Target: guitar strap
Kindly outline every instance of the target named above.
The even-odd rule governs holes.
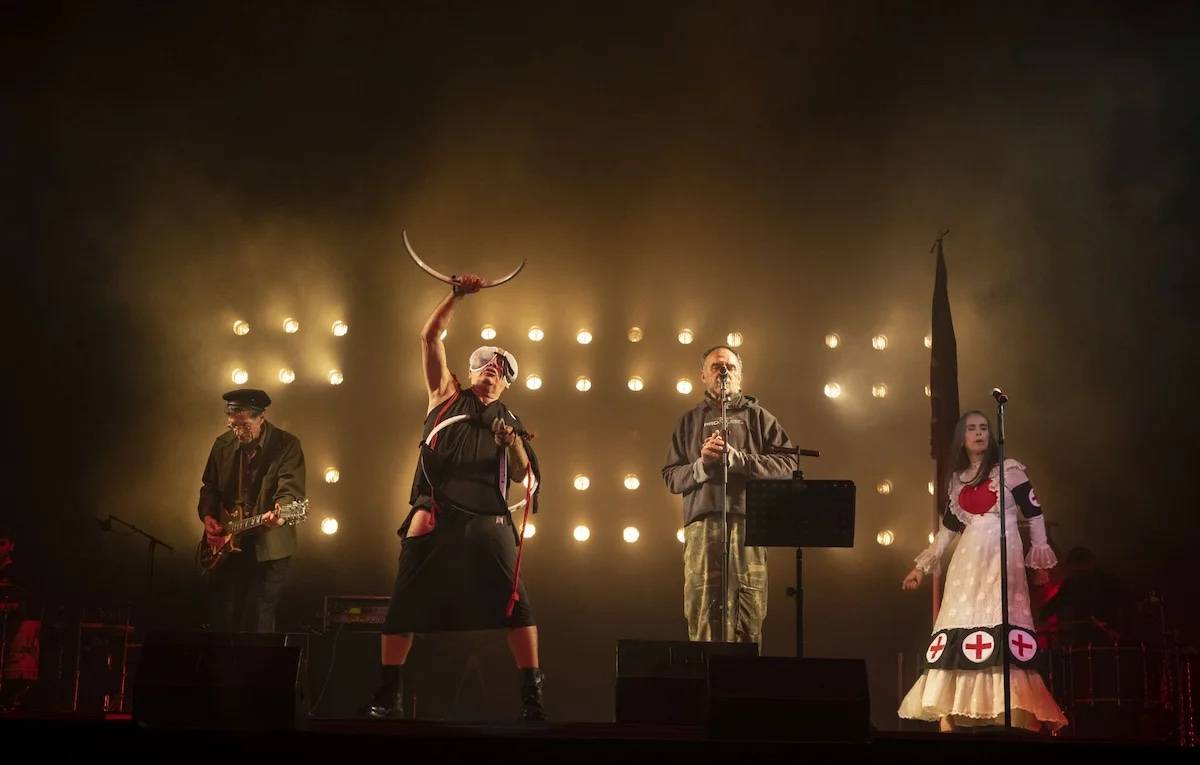
[[[250,468],[249,463],[257,453],[259,447],[255,444],[250,447],[239,446],[238,452],[239,456],[238,484],[237,493],[237,501],[241,506],[245,517],[247,510],[250,506],[250,499],[247,493],[247,484],[246,479],[249,473]],[[256,514],[252,512],[248,515]]]
[[[239,445],[238,452],[239,457],[238,462],[239,463],[237,485],[237,504],[241,509],[241,514],[237,520],[241,520],[255,513],[247,511],[249,505],[249,498],[247,494],[247,483],[246,479],[249,469],[248,461],[254,457],[248,454],[249,448]],[[242,549],[234,543],[230,549],[237,550]],[[257,445],[253,451],[257,452]]]
[[[246,466],[245,451],[239,446],[238,451],[239,459],[239,463],[237,487],[237,498],[236,502],[244,508],[245,504],[245,494],[244,479],[246,471]]]

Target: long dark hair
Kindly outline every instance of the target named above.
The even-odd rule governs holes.
[[[976,486],[988,479],[993,468],[998,465],[1000,456],[998,443],[989,418],[982,411],[972,410],[962,414],[956,424],[947,462],[953,474],[960,474],[971,467],[970,457],[965,445],[965,437],[968,418],[974,415],[982,417],[988,424],[988,447],[979,470],[969,485]],[[948,483],[949,476],[945,476],[943,480]]]

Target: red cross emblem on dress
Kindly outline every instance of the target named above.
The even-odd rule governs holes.
[[[1033,635],[1026,631],[1021,629],[1012,629],[1009,633],[1008,641],[1010,650],[1013,656],[1018,660],[1023,662],[1032,660],[1037,652],[1037,642]]]
[[[962,644],[963,653],[968,660],[979,665],[990,658],[995,648],[995,642],[987,631],[977,630],[968,635]]]
[[[926,657],[928,663],[934,663],[939,659],[947,645],[947,633],[941,632],[936,635],[927,648]]]

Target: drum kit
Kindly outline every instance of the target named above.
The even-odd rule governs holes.
[[[1049,625],[1038,630],[1038,641],[1050,654],[1046,682],[1071,723],[1061,735],[1085,739],[1114,739],[1194,746],[1200,743],[1197,736],[1195,698],[1198,665],[1196,648],[1180,644],[1176,633],[1167,629],[1161,599],[1153,592],[1141,603],[1141,609],[1157,610],[1159,628],[1148,631],[1146,640],[1132,641],[1121,637],[1107,625],[1094,619]]]

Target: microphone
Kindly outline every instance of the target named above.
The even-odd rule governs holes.
[[[721,363],[718,374],[718,378],[723,389],[727,387],[728,385],[730,374],[728,366],[729,365]]]
[[[998,387],[992,389],[991,394],[998,404],[1003,405],[1008,402],[1008,396]]]

